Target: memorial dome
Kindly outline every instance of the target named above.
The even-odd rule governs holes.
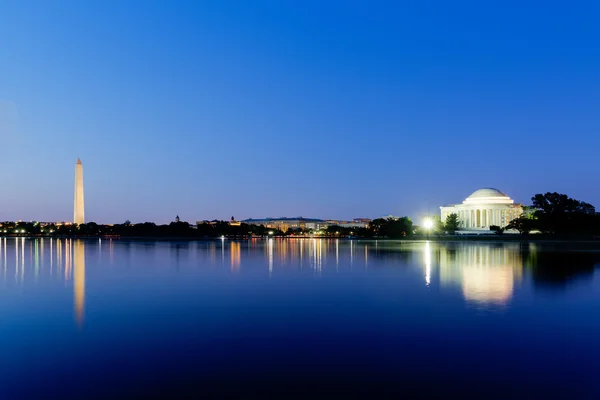
[[[473,198],[492,197],[508,197],[506,194],[497,189],[493,188],[484,188],[477,190],[471,194],[468,198]]]
[[[462,204],[496,204],[500,203],[507,204],[512,204],[513,200],[503,192],[497,189],[493,188],[482,188],[474,192],[468,197],[466,199]]]

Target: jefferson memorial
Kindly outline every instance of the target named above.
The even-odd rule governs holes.
[[[449,205],[440,207],[441,213],[441,220],[445,221],[448,215],[455,213],[459,216],[460,225],[461,229],[472,230],[490,229],[490,226],[496,226],[505,227],[509,222],[518,217],[523,213],[523,208],[521,204],[516,204],[512,199],[502,192],[493,188],[484,188],[476,191],[469,196],[460,204]]]

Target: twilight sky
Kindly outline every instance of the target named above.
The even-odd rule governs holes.
[[[438,212],[441,204],[459,202],[479,187],[495,187],[527,205],[533,193],[557,190],[600,207],[599,162],[600,128],[600,1],[354,1],[350,0],[146,1],[16,1],[0,3],[0,183],[0,220],[72,220],[74,164],[79,156],[84,164],[86,220],[116,224],[125,220],[169,222],[178,214],[184,220],[290,216],[342,218],[408,215],[417,220],[424,214]]]

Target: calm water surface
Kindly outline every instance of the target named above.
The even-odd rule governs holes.
[[[141,397],[174,398],[197,395],[250,397],[254,394],[297,394],[320,398],[339,395],[374,398],[389,394],[411,394],[423,397],[460,396],[470,398],[600,398],[600,281],[598,270],[600,251],[588,245],[465,242],[455,243],[324,240],[276,240],[176,242],[0,238],[0,399]]]

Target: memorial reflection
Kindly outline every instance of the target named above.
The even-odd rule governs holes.
[[[523,260],[520,252],[519,244],[504,244],[500,245],[486,244],[471,244],[451,243],[439,245],[431,243],[432,251],[437,257],[439,262],[439,278],[442,286],[450,286],[457,285],[461,287],[464,299],[468,302],[487,304],[504,305],[512,298],[515,285],[522,280],[523,272]]]

